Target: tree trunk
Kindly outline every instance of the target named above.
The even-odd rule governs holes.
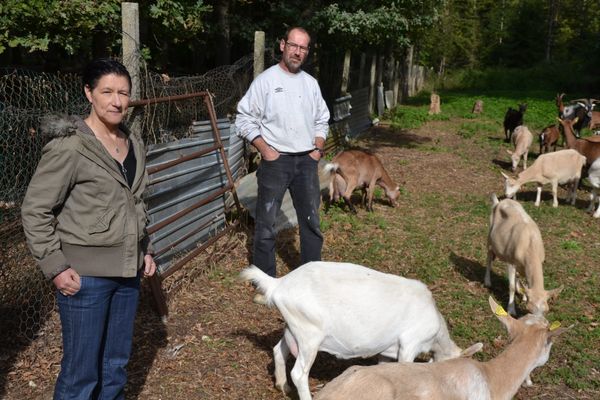
[[[231,64],[231,60],[230,56],[231,50],[229,20],[229,14],[230,0],[218,0],[215,5],[215,9],[217,21],[216,48],[216,62],[217,66]]]
[[[559,0],[550,0],[549,4],[548,21],[548,25],[546,41],[545,54],[545,61],[550,63],[551,59],[551,52],[553,40],[554,27],[556,22],[559,6]]]
[[[402,99],[405,100],[411,95],[410,91],[412,75],[411,70],[412,70],[413,56],[414,47],[410,46],[407,50],[406,53],[404,67],[403,82]]]

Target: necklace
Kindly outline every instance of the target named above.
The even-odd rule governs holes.
[[[119,136],[117,133],[116,139],[114,139],[107,134],[106,137],[109,137],[114,146],[115,150],[115,151],[118,155],[120,152],[118,138],[119,140]]]

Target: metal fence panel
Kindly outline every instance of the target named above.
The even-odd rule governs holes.
[[[218,192],[228,185],[227,177],[219,151],[215,150],[206,154],[181,163],[150,175],[148,188],[145,194],[150,222],[149,230],[158,224],[166,223],[150,235],[157,253],[157,262],[160,273],[165,273],[177,259],[224,228],[225,224],[225,213],[228,208],[226,196]],[[147,157],[147,167],[151,169],[162,164],[199,151],[213,147],[215,143],[209,121],[192,122],[190,137],[166,143],[149,146]],[[226,119],[219,119],[217,123],[233,177],[237,177],[243,164],[243,142],[231,130],[230,122]],[[192,209],[180,218],[173,220],[173,215],[188,209]],[[206,201],[212,197],[215,198],[205,204],[197,206],[201,202]]]

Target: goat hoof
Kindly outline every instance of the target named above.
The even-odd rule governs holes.
[[[287,382],[282,385],[280,384],[276,384],[276,388],[282,392],[282,393],[287,394],[291,393],[291,388]]]

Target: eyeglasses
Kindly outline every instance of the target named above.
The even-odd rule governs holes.
[[[301,46],[297,44],[292,42],[286,41],[285,43],[288,48],[289,49],[295,52],[296,51],[300,50],[299,51],[304,54],[308,53],[309,49],[309,47]]]

